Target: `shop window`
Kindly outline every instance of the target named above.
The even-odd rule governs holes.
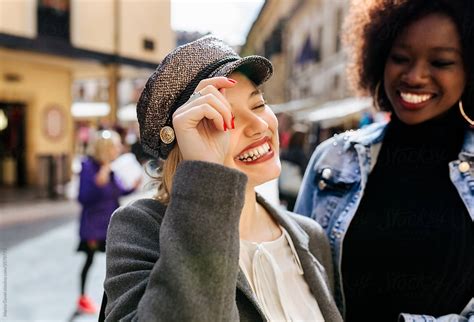
[[[0,102],[0,186],[13,186],[20,187],[25,186],[27,182],[26,175],[26,140],[25,105],[21,103]]]
[[[38,12],[37,10],[38,18],[38,35],[41,36],[51,37],[69,41],[70,37],[70,0],[38,0]]]

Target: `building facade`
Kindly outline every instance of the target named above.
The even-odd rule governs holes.
[[[98,121],[103,119],[112,124],[122,104],[126,104],[127,98],[123,98],[118,89],[123,82],[137,83],[134,80],[146,79],[160,61],[176,45],[170,21],[170,0],[150,0],[137,2],[129,0],[103,0],[99,1],[79,0],[0,0],[0,185],[19,186],[35,186],[68,179],[76,138],[76,123],[80,118]],[[91,103],[99,103],[106,107],[101,113],[95,114],[97,106]],[[72,108],[76,103],[82,103],[76,110],[77,115],[73,115]],[[130,95],[130,101],[137,95]],[[92,114],[86,110],[92,108]]]
[[[275,65],[275,79],[269,82],[264,89],[267,99],[274,107],[276,112],[286,112],[300,116],[329,102],[346,99],[351,95],[348,89],[345,73],[346,67],[346,55],[341,45],[341,32],[344,18],[349,8],[349,0],[293,0],[287,1],[267,0],[249,32],[246,42],[242,48],[242,54],[258,54],[263,55],[270,59]]]

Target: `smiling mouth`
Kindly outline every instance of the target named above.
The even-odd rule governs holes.
[[[271,150],[270,145],[266,142],[259,146],[250,149],[245,151],[239,155],[237,157],[238,160],[244,162],[251,162],[259,159],[267,154],[272,151]]]
[[[411,104],[421,104],[426,102],[435,96],[434,94],[418,94],[407,92],[399,92],[399,95],[404,102]]]

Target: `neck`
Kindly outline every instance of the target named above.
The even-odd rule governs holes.
[[[239,227],[240,239],[257,242],[271,241],[277,238],[281,233],[279,228],[271,216],[257,201],[254,186],[248,185],[246,189],[244,205],[241,214]]]

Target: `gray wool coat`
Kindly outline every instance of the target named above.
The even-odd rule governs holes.
[[[266,321],[264,316],[243,273],[239,267],[239,220],[244,201],[244,193],[247,177],[241,172],[219,165],[196,161],[186,161],[179,164],[174,180],[170,203],[167,207],[152,199],[143,199],[117,210],[112,217],[108,231],[106,255],[106,277],[104,286],[108,301],[106,309],[106,321],[197,321],[201,322],[234,321]],[[280,225],[287,230],[293,241],[304,271],[304,277],[318,303],[326,321],[343,321],[332,297],[332,271],[329,244],[321,227],[313,220],[274,208],[258,196],[258,202],[267,209]]]

